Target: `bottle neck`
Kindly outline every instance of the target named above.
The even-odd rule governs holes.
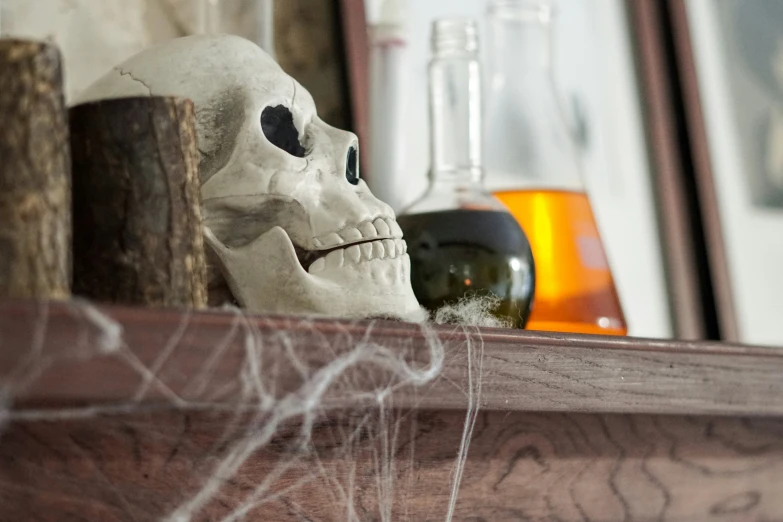
[[[437,28],[433,41],[433,58],[429,66],[432,165],[430,175],[432,184],[454,183],[479,186],[483,177],[482,162],[482,120],[481,97],[481,73],[477,42],[462,35],[449,34],[443,29],[438,33]]]
[[[482,80],[478,52],[478,27],[476,21],[460,19],[445,19],[434,22],[432,44],[433,58],[430,64],[430,103],[432,160],[429,189],[422,197],[404,211],[406,215],[460,209],[506,211],[501,202],[485,191],[483,184],[482,151],[482,133],[483,129],[481,87]]]
[[[494,3],[489,12],[488,67],[493,83],[502,82],[515,82],[527,84],[538,82],[551,83],[553,70],[553,46],[551,24],[553,14],[550,7],[544,2],[532,0],[507,0]],[[510,48],[514,50],[514,67],[510,68],[508,64]],[[525,70],[525,75],[512,74],[516,70]]]

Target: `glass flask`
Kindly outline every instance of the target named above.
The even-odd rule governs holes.
[[[576,146],[557,99],[553,71],[552,27],[554,11],[550,2],[538,0],[492,0],[488,6],[487,100],[487,117],[485,121],[487,186],[519,222],[530,240],[536,263],[536,302],[527,328],[533,330],[618,335],[627,335],[627,328],[611,272],[582,178]]]
[[[534,290],[534,265],[530,246],[522,229],[504,207],[483,188],[482,147],[481,75],[478,53],[478,29],[475,21],[459,19],[436,20],[432,30],[432,59],[429,66],[432,158],[429,187],[424,196],[404,211],[398,221],[404,232],[411,261],[411,278],[414,291],[421,305],[432,312],[465,296],[494,295],[500,301],[491,313],[513,327],[524,328],[529,316]]]

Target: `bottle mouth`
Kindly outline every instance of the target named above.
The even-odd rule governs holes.
[[[487,8],[489,15],[501,20],[531,22],[547,23],[551,22],[557,12],[551,0],[491,0]]]
[[[477,53],[479,49],[479,33],[478,24],[476,20],[468,18],[446,18],[437,20],[432,24],[432,41],[431,39],[432,52],[437,56],[455,53]]]

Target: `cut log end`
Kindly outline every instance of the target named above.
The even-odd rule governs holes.
[[[207,299],[205,262],[199,189],[197,141],[193,103],[188,100],[158,97],[146,97],[101,101],[77,106],[70,111],[74,194],[74,293],[101,301],[136,305],[196,308],[205,307]]]

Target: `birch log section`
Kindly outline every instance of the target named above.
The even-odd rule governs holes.
[[[71,228],[70,205],[70,160],[69,156],[67,114],[64,103],[60,54],[54,46],[38,42],[0,39],[0,296],[8,298],[33,299],[66,299],[70,293],[70,252]]]
[[[193,104],[188,100],[158,97],[141,97],[94,102],[78,106],[70,110],[73,165],[74,231],[74,293],[97,300],[125,304],[171,307],[200,308],[206,306],[206,274],[199,193],[197,140]]]

